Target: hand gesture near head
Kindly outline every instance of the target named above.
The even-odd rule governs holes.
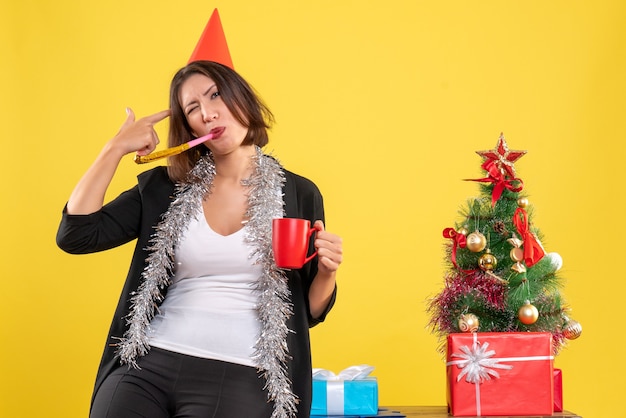
[[[163,120],[171,114],[171,110],[164,110],[144,117],[136,121],[134,112],[129,108],[127,108],[127,117],[119,131],[110,142],[111,147],[118,150],[123,155],[130,153],[135,152],[139,155],[146,155],[152,152],[160,142],[154,126],[159,122]]]
[[[154,128],[155,124],[163,120],[171,114],[170,110],[164,110],[136,120],[133,110],[127,108],[127,117],[117,134],[107,142],[99,155],[80,180],[74,189],[67,203],[67,211],[71,214],[90,214],[102,209],[106,192],[123,156],[135,152],[140,155],[145,155],[151,153],[160,141]]]

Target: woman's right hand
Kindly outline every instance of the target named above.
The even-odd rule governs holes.
[[[164,110],[140,119],[136,121],[134,113],[131,109],[127,109],[127,118],[116,135],[108,141],[100,153],[75,187],[67,203],[67,213],[72,214],[88,214],[93,213],[102,208],[106,192],[121,160],[124,155],[134,152],[140,155],[146,155],[153,151],[159,142],[158,136],[153,126],[170,115],[170,110]]]
[[[123,155],[135,152],[139,155],[146,155],[152,152],[159,143],[159,139],[154,127],[155,124],[170,116],[171,110],[164,110],[135,121],[135,115],[131,108],[126,108],[127,118],[116,135],[109,141],[109,146]]]

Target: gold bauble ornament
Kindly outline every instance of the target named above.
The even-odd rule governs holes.
[[[537,320],[539,315],[537,308],[533,305],[527,300],[523,306],[518,310],[518,318],[523,324],[528,325],[534,324]]]
[[[484,235],[478,231],[475,231],[468,235],[466,241],[466,245],[469,250],[473,252],[479,252],[485,249],[487,243],[486,239]]]
[[[529,202],[527,198],[522,197],[517,200],[517,203],[520,208],[525,208],[528,206]]]
[[[462,227],[456,232],[462,235],[467,236],[467,235],[469,232],[467,228],[466,227]]]
[[[491,253],[489,249],[487,249],[485,254],[481,255],[478,261],[479,268],[484,271],[490,271],[494,270],[497,265],[497,261],[496,257],[492,254]]]
[[[477,332],[479,327],[479,320],[477,316],[471,313],[462,314],[459,319],[458,323],[460,331],[463,332],[470,333]]]
[[[577,321],[570,319],[568,319],[563,330],[564,337],[570,340],[574,340],[580,336],[582,332],[582,325]]]

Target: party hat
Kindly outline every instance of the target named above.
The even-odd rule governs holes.
[[[220,63],[234,69],[223,29],[217,8],[213,12],[194,50],[188,62],[203,60],[207,60]]]

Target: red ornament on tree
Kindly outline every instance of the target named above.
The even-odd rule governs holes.
[[[499,199],[505,189],[515,192],[520,192],[523,188],[523,183],[521,179],[515,177],[515,171],[513,163],[526,154],[527,151],[509,150],[503,135],[501,132],[497,145],[493,150],[477,151],[480,156],[486,159],[481,166],[488,173],[488,177],[479,179],[471,179],[469,180],[493,184],[492,197],[492,206],[494,206]]]
[[[491,150],[481,151],[476,151],[480,156],[486,159],[482,166],[485,170],[490,171],[484,166],[493,164],[510,178],[515,178],[515,170],[513,164],[515,162],[528,152],[524,150],[509,150],[503,134],[501,133],[497,144],[495,148]]]

